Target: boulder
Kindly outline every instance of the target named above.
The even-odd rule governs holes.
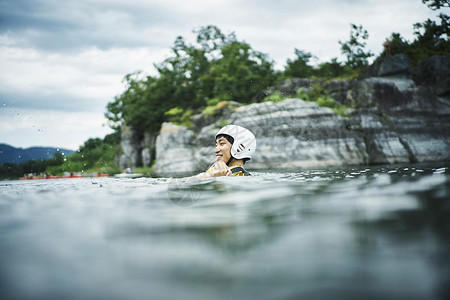
[[[332,98],[342,104],[348,105],[349,104],[347,100],[347,95],[349,88],[349,82],[344,80],[332,80],[334,81],[327,82],[323,87],[325,92]]]
[[[378,59],[369,67],[361,73],[361,78],[376,77],[400,77],[407,78],[411,77],[412,71],[409,57],[404,54],[398,54],[391,56],[385,56]]]
[[[433,109],[436,107],[437,99],[425,89],[417,86],[412,79],[402,78],[371,77],[361,80],[354,84],[348,94],[349,99],[347,100],[355,107],[362,108],[379,107],[383,112],[397,110],[401,110],[406,108],[411,109]]]
[[[404,54],[397,54],[392,56],[387,56],[382,59],[378,69],[377,76],[383,77],[384,76],[392,76],[411,77],[411,69],[410,60],[408,56]]]
[[[418,69],[414,77],[414,78],[418,85],[423,85],[428,86],[433,93],[438,96],[446,97],[450,97],[450,56],[434,56],[419,63]]]

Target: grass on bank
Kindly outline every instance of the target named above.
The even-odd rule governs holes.
[[[296,97],[305,101],[315,102],[319,107],[323,107],[332,108],[333,112],[342,117],[346,117],[346,110],[352,107],[344,105],[340,103],[325,93],[322,87],[318,84],[312,84],[311,88],[312,89],[308,90],[304,88],[300,88],[297,90]],[[275,91],[274,93],[264,98],[264,102],[279,102],[289,98],[282,95],[280,91]]]

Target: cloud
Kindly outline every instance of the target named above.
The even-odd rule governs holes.
[[[122,79],[126,74],[141,70],[152,70],[154,61],[163,60],[167,50],[145,48],[123,49],[112,49],[105,51],[94,48],[85,50],[71,56],[60,54],[50,54],[37,51],[33,49],[26,49],[7,47],[0,47],[0,54],[4,59],[0,64],[2,71],[0,75],[0,96],[12,106],[19,108],[34,108],[65,111],[104,111],[107,102],[112,101],[114,95],[119,95],[123,90]]]
[[[152,2],[130,1],[68,1],[40,0],[32,1],[22,0],[12,1],[2,0],[0,4],[0,34],[9,38],[13,46],[28,48],[33,48],[45,51],[58,52],[64,51],[75,52],[81,49],[94,47],[104,50],[112,48],[154,46],[167,45],[167,37],[164,33],[179,24],[179,20],[165,8],[161,7],[156,1]],[[149,30],[144,28],[154,28]]]

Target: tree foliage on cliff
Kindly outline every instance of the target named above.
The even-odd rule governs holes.
[[[390,47],[390,55],[398,54],[402,53],[407,55],[411,59],[411,63],[414,67],[422,60],[438,55],[450,55],[450,17],[443,13],[438,14],[439,22],[429,19],[421,23],[417,23],[413,24],[415,39],[411,42],[409,42],[398,33],[394,33],[389,37]],[[424,3],[428,3],[429,7],[434,10],[444,7],[449,7],[449,1],[427,1],[425,0]],[[387,54],[385,49],[380,55],[380,57]]]
[[[189,124],[188,118],[212,101],[231,100],[246,103],[253,101],[257,95],[267,87],[272,85],[278,80],[291,77],[317,77],[327,79],[342,77],[354,77],[369,64],[369,60],[374,54],[365,49],[369,35],[362,25],[350,24],[350,35],[348,41],[339,41],[341,52],[345,57],[345,62],[334,58],[330,61],[313,66],[310,61],[316,57],[304,50],[295,49],[295,59],[288,59],[284,72],[278,73],[273,70],[273,62],[267,55],[257,51],[244,41],[239,41],[233,33],[225,35],[215,26],[209,25],[194,31],[197,35],[194,43],[189,43],[181,36],[176,38],[169,57],[156,65],[157,76],[144,76],[139,72],[126,75],[124,79],[125,87],[124,92],[107,105],[106,117],[110,120],[113,128],[118,128],[123,125],[131,126],[139,132],[157,132],[162,122],[174,117],[172,112],[179,112],[179,117]],[[419,62],[434,55],[448,55],[450,46],[449,41],[449,17],[440,13],[440,24],[429,19],[422,23],[414,24],[416,39],[411,43],[402,38],[399,33],[392,33],[390,40],[390,54],[404,53],[410,57],[413,67]],[[423,0],[430,8],[435,9],[448,6],[448,1],[430,0]],[[382,52],[379,57],[387,54]]]
[[[344,63],[343,62],[339,62],[337,58],[332,58],[329,62],[325,62],[321,63],[316,66],[313,66],[310,61],[314,57],[311,53],[298,49],[294,49],[296,57],[293,59],[288,59],[287,64],[283,73],[283,76],[287,78],[307,78],[314,77],[326,79],[355,75],[353,69]]]
[[[448,0],[422,0],[422,1],[425,5],[426,3],[428,7],[434,10],[439,9],[442,7],[450,7],[450,1]]]
[[[288,78],[304,78],[315,77],[329,79],[339,77],[346,77],[355,76],[361,69],[369,64],[368,60],[373,54],[369,51],[365,51],[366,41],[369,35],[367,31],[360,25],[349,24],[351,25],[350,37],[348,41],[339,41],[342,53],[346,58],[346,62],[339,62],[337,58],[333,58],[328,62],[321,63],[316,66],[311,65],[311,59],[316,57],[309,52],[302,50],[294,49],[295,55],[294,59],[288,59],[283,75]]]
[[[347,60],[345,64],[351,68],[359,70],[368,65],[368,58],[374,55],[369,51],[365,52],[366,41],[369,36],[368,32],[360,25],[350,24],[351,27],[349,40],[345,42],[339,41],[341,48],[341,52],[345,55]]]
[[[314,75],[314,66],[310,65],[310,61],[313,56],[310,52],[305,51],[295,48],[294,50],[296,58],[292,60],[290,59],[287,60],[287,64],[285,68],[284,75],[287,77],[308,78]]]
[[[126,87],[124,92],[107,105],[107,111],[105,115],[116,128],[122,125],[130,125],[140,132],[156,132],[166,117],[165,112],[175,107],[183,109],[197,109],[205,106],[208,100],[216,98],[223,100],[231,100],[246,103],[250,102],[256,94],[275,82],[275,73],[273,69],[273,62],[263,53],[253,50],[249,44],[243,41],[238,41],[234,33],[225,35],[215,26],[210,25],[194,31],[197,35],[195,44],[187,43],[183,37],[179,36],[175,40],[171,55],[161,63],[154,65],[159,75],[142,77],[141,73],[136,73],[125,76],[124,80]]]

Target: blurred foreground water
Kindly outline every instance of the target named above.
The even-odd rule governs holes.
[[[2,299],[358,299],[450,299],[450,173],[447,163],[430,165],[364,166],[348,168],[305,170],[297,172],[255,172],[253,177],[205,179],[143,178],[132,179],[92,178],[0,182],[0,286]]]

